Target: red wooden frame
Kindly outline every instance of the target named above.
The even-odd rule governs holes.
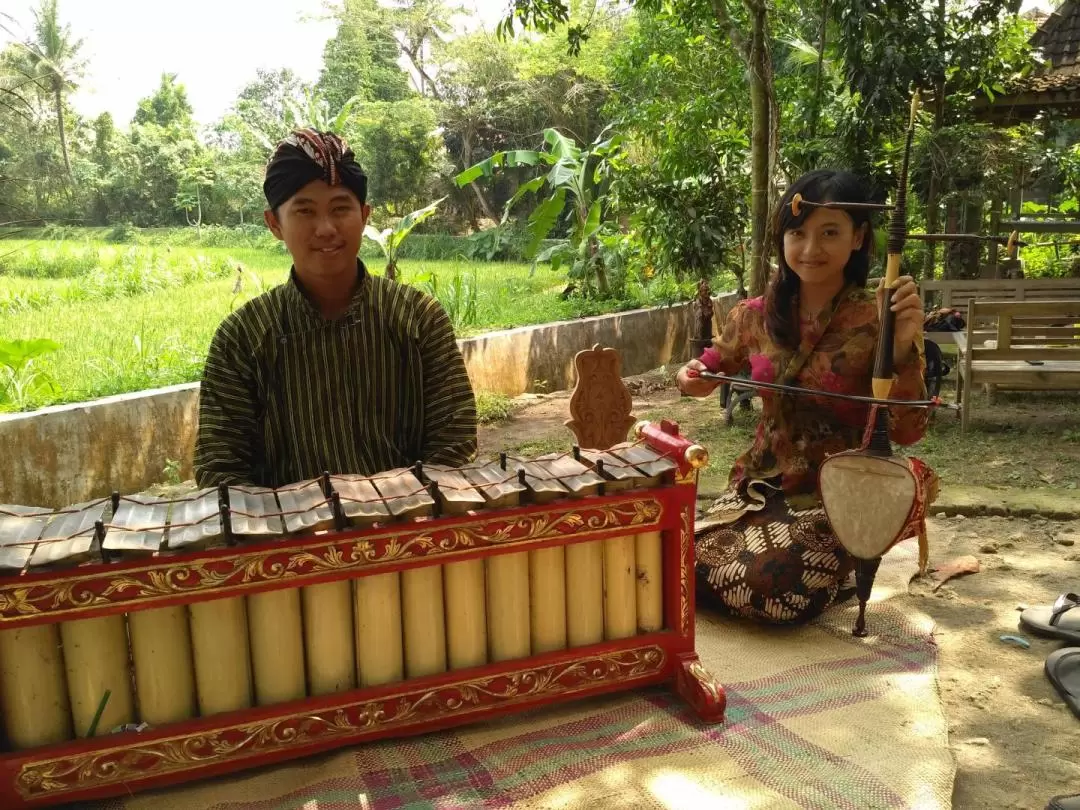
[[[694,648],[694,527],[697,467],[705,453],[680,436],[674,424],[642,425],[641,439],[676,462],[679,468],[668,485],[645,490],[455,517],[443,518],[107,564],[84,565],[62,573],[34,573],[0,578],[0,629],[120,613],[356,577],[422,566],[648,531],[662,531],[664,629],[619,640],[325,696],[194,719],[140,732],[131,731],[0,754],[0,807],[33,807],[124,794],[292,759],[363,741],[427,732],[562,701],[667,682],[708,722],[723,721],[725,691],[700,664]]]

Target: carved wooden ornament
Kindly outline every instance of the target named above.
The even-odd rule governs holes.
[[[621,360],[617,351],[597,344],[591,349],[578,352],[575,357],[576,382],[569,404],[570,419],[563,424],[574,433],[578,445],[582,448],[604,450],[626,440],[628,432],[636,421],[632,414],[632,397],[621,376]]]

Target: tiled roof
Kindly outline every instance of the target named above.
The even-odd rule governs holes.
[[[1045,20],[1031,39],[1031,44],[1041,49],[1045,58],[1050,60],[1053,70],[1074,65],[1080,62],[1080,4],[1074,0],[1067,0]]]
[[[1035,74],[1007,83],[1007,93],[989,104],[976,100],[976,107],[981,108],[1002,106],[1013,107],[1018,101],[1018,96],[1031,94],[1068,93],[1080,90],[1080,0],[1065,0],[1059,8],[1048,16],[1044,15],[1039,28],[1031,39],[1031,44],[1041,50],[1043,59],[1049,62],[1049,66],[1039,69]],[[1054,103],[1056,99],[1045,99],[1043,103]],[[1028,106],[1034,102],[1027,101]]]
[[[1017,83],[1015,87],[1010,89],[1014,92],[1040,93],[1049,92],[1058,92],[1080,90],[1080,71],[1054,72],[1032,76]]]

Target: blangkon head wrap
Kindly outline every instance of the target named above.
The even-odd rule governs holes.
[[[312,129],[296,130],[278,144],[266,167],[263,189],[269,207],[274,211],[310,182],[321,179],[332,186],[341,184],[352,191],[361,203],[366,203],[367,179],[349,146],[337,135]]]

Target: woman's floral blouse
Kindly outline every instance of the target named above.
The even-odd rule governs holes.
[[[764,298],[745,299],[732,309],[718,338],[700,359],[711,371],[731,375],[748,371],[754,381],[787,383],[811,389],[871,396],[871,380],[880,321],[873,291],[848,287],[814,322],[803,322],[800,353],[776,346],[766,332]],[[761,389],[763,412],[752,447],[737,459],[729,477],[729,485],[737,488],[742,481],[780,477],[782,490],[789,496],[815,492],[820,464],[831,454],[860,446],[869,415],[869,405],[830,398],[788,394]],[[891,399],[925,399],[927,395],[924,379],[925,361],[920,345],[907,362],[895,369]],[[917,442],[927,430],[927,408],[890,407],[890,436],[894,442],[905,445]],[[812,347],[812,351],[793,379],[781,379],[794,357]]]

